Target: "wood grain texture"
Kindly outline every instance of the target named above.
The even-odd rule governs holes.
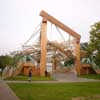
[[[76,56],[75,64],[76,70],[78,75],[80,75],[80,70],[81,66],[80,59],[80,40],[77,40],[76,38],[75,45],[75,58]]]
[[[41,52],[40,65],[40,75],[43,76],[45,75],[46,65],[46,58],[47,48],[46,50],[47,46],[47,21],[44,17],[42,21],[41,32],[41,40],[40,38],[41,44]]]
[[[40,16],[41,16],[45,18],[49,21],[57,26],[69,34],[76,38],[80,39],[82,37],[80,35],[67,26],[62,23],[58,20],[50,15],[44,11],[42,11],[40,12]]]

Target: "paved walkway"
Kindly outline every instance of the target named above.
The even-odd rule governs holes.
[[[91,82],[94,81],[92,82],[96,81],[100,81],[100,80],[93,79],[83,78],[77,77],[77,76],[74,72],[60,73],[58,72],[54,74],[53,77],[57,80],[59,81],[57,82]]]
[[[18,98],[14,93],[8,86],[7,84],[0,80],[0,100],[20,100]]]
[[[77,78],[77,80],[73,80],[71,79],[67,80],[63,80],[49,81],[30,81],[32,82],[26,81],[4,81],[7,83],[66,83],[79,82],[100,82],[100,80],[91,79],[83,78]]]

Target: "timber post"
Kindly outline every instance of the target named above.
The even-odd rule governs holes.
[[[47,22],[46,18],[43,18],[42,23],[41,29],[41,33],[39,34],[41,34],[40,38],[41,46],[41,52],[40,65],[40,74],[41,76],[45,76],[46,64],[46,56],[47,48],[46,50],[47,44]]]
[[[77,75],[80,75],[81,64],[80,61],[80,39],[76,39],[75,42],[75,53],[76,57],[75,61],[75,65],[77,73]]]

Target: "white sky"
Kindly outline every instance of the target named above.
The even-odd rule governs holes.
[[[84,42],[89,40],[89,31],[90,25],[91,25],[100,20],[100,0],[0,0],[0,55],[9,51],[18,50],[21,46],[30,36],[33,32],[34,28],[40,23],[42,18],[39,15],[40,11],[43,10],[44,10],[61,21],[62,22],[73,29],[74,30],[81,35],[81,42]]]

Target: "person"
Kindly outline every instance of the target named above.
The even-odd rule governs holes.
[[[32,79],[32,69],[30,69],[29,72],[29,81],[33,80]]]
[[[48,75],[48,73],[46,69],[45,71],[45,77],[49,76]]]

